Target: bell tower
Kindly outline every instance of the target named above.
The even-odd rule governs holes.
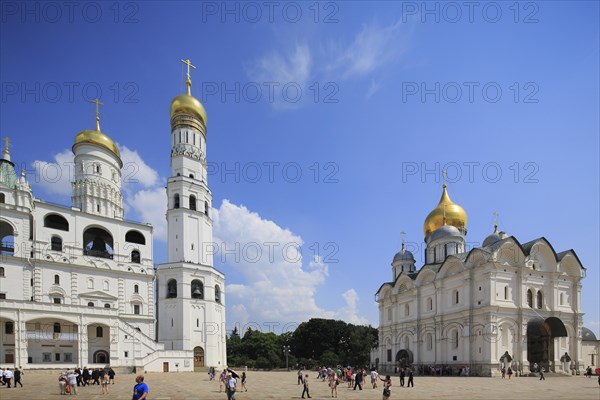
[[[226,366],[225,330],[224,275],[213,267],[213,246],[211,210],[212,196],[207,181],[206,145],[207,129],[207,114],[201,102],[191,95],[191,70],[196,68],[189,60],[180,60],[187,66],[186,83],[186,93],[177,96],[172,100],[170,109],[171,127],[170,175],[166,188],[168,203],[166,216],[168,225],[168,262],[158,266],[158,341],[165,343],[165,349],[184,350],[194,353],[194,367]]]

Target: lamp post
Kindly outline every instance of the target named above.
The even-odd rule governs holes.
[[[286,368],[289,372],[289,361],[288,357],[290,352],[290,346],[288,345],[284,345],[283,348],[283,353],[285,354],[286,364]]]

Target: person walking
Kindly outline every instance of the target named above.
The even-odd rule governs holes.
[[[405,381],[406,372],[404,368],[401,368],[400,371],[400,386],[403,387],[404,387]]]
[[[107,372],[104,369],[100,371],[100,380],[102,388],[102,394],[108,394],[108,390],[109,380]]]
[[[6,383],[8,388],[11,388],[11,381],[13,377],[13,374],[9,367],[8,367],[4,373],[4,379]]]
[[[85,365],[82,374],[82,382],[84,386],[89,385],[90,375],[90,373],[87,367]]]
[[[227,376],[227,383],[226,388],[227,396],[228,400],[235,400],[236,385],[237,381],[232,375],[230,372]]]
[[[541,367],[540,370],[540,380],[545,380],[545,378],[544,374],[545,370],[544,367]]]
[[[378,374],[377,370],[373,369],[371,372],[371,382],[373,389],[375,389],[377,388]]]
[[[409,368],[408,371],[408,378],[407,387],[414,387],[414,377],[412,368]]]
[[[358,386],[360,391],[361,389],[362,391],[362,384],[363,374],[362,370],[358,369],[356,373],[354,386],[353,390],[356,390],[357,385]]]
[[[144,383],[144,376],[139,374],[136,378],[136,385],[134,386],[132,400],[144,400],[146,399],[148,395],[149,389],[146,383]]]
[[[247,376],[245,371],[243,371],[241,377],[241,385],[242,389],[243,389],[247,392],[246,382]]]
[[[77,376],[78,376],[74,371],[70,370],[69,372],[68,370],[67,377],[68,383],[71,389],[71,395],[78,395],[77,386]]]
[[[329,378],[329,386],[331,390],[331,395],[332,399],[333,397],[337,398],[337,386],[339,385],[339,381],[337,375],[334,373],[332,373]]]
[[[390,375],[386,375],[385,379],[384,379],[380,377],[378,378],[384,382],[383,387],[383,395],[382,399],[384,400],[388,400],[390,398],[391,394],[391,388],[392,384],[391,377]]]
[[[510,380],[512,376],[513,372],[511,367],[509,367],[507,372],[509,379]]]
[[[297,375],[297,379],[298,385],[302,384],[303,380],[303,372],[301,366],[298,370]]]
[[[223,387],[225,388],[225,392],[226,391],[227,375],[227,373],[225,369],[224,369],[219,378],[219,392],[221,392]]]
[[[108,370],[109,384],[112,380],[112,384],[114,385],[115,381],[114,379],[116,374],[114,370],[111,368]]]
[[[14,372],[14,386],[12,387],[16,388],[18,383],[21,387],[23,387],[21,380],[22,373],[20,369],[18,368],[16,368]]]
[[[59,385],[60,394],[62,395],[66,395],[66,390],[67,380],[65,375],[61,372],[58,379]]]
[[[305,393],[309,399],[311,397],[309,393],[309,376],[310,375],[306,374],[303,380],[303,387],[302,398],[305,398]]]

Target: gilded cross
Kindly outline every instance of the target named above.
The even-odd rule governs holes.
[[[447,170],[445,169],[442,170],[443,180],[443,184],[445,188],[447,181],[446,183],[447,179]]]
[[[192,64],[190,59],[185,59],[187,60],[181,60],[181,62],[187,65],[187,79],[190,80],[190,67],[196,69],[196,68],[197,67]]]
[[[89,101],[96,104],[96,130],[99,131],[100,131],[99,120],[100,122],[99,111],[99,105],[105,105],[97,98]]]

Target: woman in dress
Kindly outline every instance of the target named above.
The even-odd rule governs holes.
[[[329,385],[331,389],[331,397],[335,397],[337,398],[337,387],[339,383],[339,380],[336,374],[334,373],[333,372],[330,376],[329,381]]]
[[[100,380],[102,389],[102,394],[108,394],[109,377],[104,369],[103,369],[99,372],[100,376]]]
[[[241,376],[241,385],[242,389],[244,389],[247,393],[246,382],[246,372],[244,371]]]
[[[383,400],[387,400],[390,398],[391,394],[391,389],[392,383],[390,375],[386,375],[385,379],[384,379],[380,377],[378,378],[384,382],[383,387]]]
[[[227,387],[227,371],[224,369],[219,378],[219,392],[221,392],[223,387],[226,389]]]

